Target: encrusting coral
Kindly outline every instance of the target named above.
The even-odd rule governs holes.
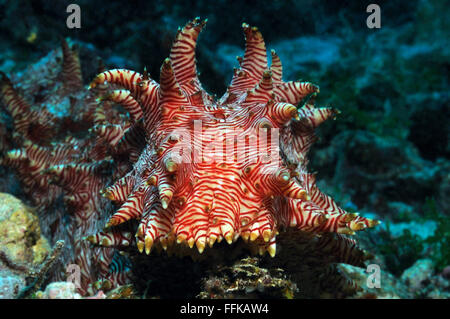
[[[199,253],[224,239],[230,244],[241,238],[255,251],[276,256],[276,236],[290,227],[319,239],[319,247],[331,255],[343,253],[339,261],[360,264],[366,257],[346,236],[379,223],[343,210],[332,199],[317,188],[314,175],[307,172],[307,154],[315,138],[314,129],[328,118],[334,118],[338,111],[332,108],[317,108],[313,105],[320,88],[311,83],[296,81],[286,82],[282,81],[282,64],[275,50],[271,51],[272,63],[269,68],[265,44],[259,29],[243,24],[246,43],[245,56],[237,58],[241,67],[236,69],[226,93],[218,100],[204,90],[197,75],[195,52],[198,35],[207,22],[196,18],[178,31],[169,56],[161,65],[160,84],[151,79],[146,71],[142,74],[124,69],[104,71],[97,75],[87,91],[83,88],[79,60],[76,53],[63,40],[60,82],[47,97],[53,105],[70,102],[68,115],[53,114],[44,108],[35,111],[15,90],[6,75],[2,74],[1,87],[2,101],[11,115],[14,125],[14,143],[20,147],[7,153],[1,162],[16,169],[23,183],[25,192],[38,208],[53,242],[63,238],[72,249],[64,261],[79,264],[82,274],[82,293],[94,293],[88,290],[97,279],[106,279],[110,287],[127,281],[125,267],[114,250],[132,246],[149,254],[153,248],[175,251],[196,247]],[[109,217],[113,206],[105,198],[121,207]],[[65,211],[71,211],[69,222],[64,219]],[[128,112],[128,117],[123,115],[118,105]],[[58,198],[64,198],[64,207],[58,204]],[[338,233],[343,235],[331,237],[326,233]]]

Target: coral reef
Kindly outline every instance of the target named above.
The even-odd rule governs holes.
[[[237,13],[224,20],[218,13],[224,2],[208,7],[200,0],[185,10],[177,0],[169,11],[165,4],[137,5],[138,11],[106,3],[96,14],[121,11],[98,24],[96,19],[84,19],[82,32],[62,31],[65,36],[76,37],[81,69],[73,46],[65,44],[35,63],[37,58],[56,46],[53,40],[62,32],[54,20],[55,12],[64,11],[64,5],[32,4],[26,1],[21,5],[0,3],[4,18],[0,24],[7,27],[0,35],[0,43],[8,43],[0,56],[0,69],[9,73],[2,76],[2,94],[0,125],[0,150],[3,164],[0,168],[0,191],[14,194],[36,209],[42,233],[53,247],[60,239],[65,241],[58,267],[50,271],[50,281],[65,279],[65,266],[74,262],[81,266],[83,287],[78,293],[101,297],[104,291],[114,299],[136,296],[170,298],[175,291],[194,297],[207,287],[208,278],[233,284],[232,270],[252,259],[249,277],[265,272],[294,284],[297,290],[293,297],[422,298],[443,298],[448,287],[445,270],[450,263],[447,247],[448,238],[449,133],[448,126],[448,31],[442,18],[449,9],[443,4],[418,0],[399,10],[393,5],[383,2],[383,29],[376,30],[361,28],[365,10],[356,4],[346,8],[319,2],[273,2],[246,17],[246,4],[226,4],[228,12]],[[382,289],[367,289],[363,263],[370,256],[356,246],[345,244],[347,237],[310,229],[293,232],[286,227],[276,229],[276,258],[263,256],[248,258],[246,241],[237,238],[229,247],[224,239],[212,249],[204,248],[201,255],[194,250],[182,245],[172,245],[156,238],[153,245],[159,253],[167,245],[167,254],[190,254],[195,260],[152,253],[150,257],[137,252],[145,250],[145,235],[136,250],[134,237],[140,221],[131,220],[119,225],[107,224],[114,211],[126,211],[121,201],[110,203],[98,194],[101,189],[106,197],[111,197],[106,187],[130,173],[142,181],[145,174],[132,165],[140,161],[141,150],[162,142],[150,139],[145,123],[150,114],[141,111],[146,102],[141,97],[147,83],[154,83],[145,71],[138,80],[143,85],[136,91],[116,83],[100,83],[88,91],[82,85],[98,73],[96,55],[101,55],[109,66],[140,70],[145,64],[152,75],[157,74],[159,65],[169,51],[176,26],[197,7],[210,18],[212,31],[199,44],[199,77],[208,91],[223,92],[230,80],[230,68],[236,63],[233,56],[240,53],[238,26],[243,20],[258,24],[283,61],[283,77],[294,79],[307,73],[310,81],[321,84],[322,95],[307,94],[298,106],[299,110],[315,101],[339,106],[344,116],[319,127],[321,137],[307,155],[310,160],[307,171],[318,171],[318,186],[343,206],[350,216],[359,211],[367,217],[389,221],[369,232],[359,232],[353,237],[362,246],[375,254],[374,262],[382,268]],[[22,276],[28,271],[23,263],[13,263],[6,257],[7,269],[0,270],[0,286],[5,296],[16,297],[28,282]],[[302,186],[307,161],[294,159],[299,169],[290,166],[290,159],[283,155],[287,145],[281,144],[281,166],[288,164],[289,175]],[[400,277],[405,273],[417,274],[416,260],[427,259],[427,277],[413,287]],[[257,252],[266,245],[262,234],[254,242],[247,240],[252,251]],[[332,255],[341,249],[354,247],[355,259]],[[166,174],[167,168],[157,153],[150,161]],[[83,17],[90,17],[92,4],[82,1]],[[183,162],[173,174],[175,184],[187,166]],[[25,24],[9,28],[19,11]],[[198,100],[187,93],[190,105],[205,100],[206,93]],[[134,284],[118,288],[113,286],[130,281]],[[176,189],[170,207],[181,193]],[[317,244],[329,240],[330,249]],[[112,249],[121,240],[120,253]],[[130,266],[134,274],[122,276]],[[293,118],[286,127],[293,127],[297,119]],[[299,11],[310,11],[310,15],[298,15]],[[180,273],[169,278],[164,272]],[[243,225],[235,225],[235,236]],[[224,179],[208,180],[213,185]],[[190,287],[179,284],[187,279]],[[143,18],[153,23],[150,29]],[[85,235],[94,245],[82,240]],[[229,259],[220,258],[220,254],[229,255]],[[249,288],[254,283],[244,279]],[[141,36],[145,28],[146,42]],[[98,244],[111,247],[99,249]],[[263,296],[258,289],[254,295]],[[242,182],[254,181],[245,177]]]
[[[207,299],[230,298],[234,299],[241,298],[283,298],[292,299],[298,291],[296,284],[286,279],[283,269],[278,269],[270,270],[264,268],[258,267],[258,261],[256,257],[251,258],[247,257],[237,262],[231,267],[226,267],[222,266],[215,275],[210,277],[203,282],[204,290],[199,294],[199,298]]]
[[[101,72],[91,83],[90,90],[83,89],[81,68],[77,51],[63,40],[61,50],[55,50],[30,70],[30,74],[40,73],[40,81],[25,81],[16,89],[5,74],[1,74],[1,98],[12,120],[11,139],[3,144],[17,146],[2,159],[2,164],[16,169],[26,195],[31,198],[52,243],[62,239],[66,242],[59,270],[54,272],[54,280],[64,278],[64,267],[73,263],[81,268],[81,294],[93,294],[99,290],[107,290],[128,281],[126,258],[114,252],[136,245],[138,250],[149,254],[153,246],[171,250],[174,243],[183,244],[173,248],[177,252],[192,254],[189,249],[196,245],[199,253],[224,239],[230,244],[241,238],[250,245],[250,250],[275,257],[277,235],[290,227],[310,234],[307,240],[311,246],[326,251],[325,263],[344,262],[359,265],[369,256],[356,247],[355,242],[342,235],[328,236],[329,232],[351,235],[356,231],[375,226],[378,222],[343,210],[329,197],[316,188],[314,175],[307,172],[307,154],[315,139],[314,130],[321,123],[339,112],[332,108],[316,108],[313,103],[320,88],[308,82],[283,82],[281,61],[272,49],[272,65],[268,69],[265,43],[258,28],[243,24],[246,46],[244,57],[238,59],[241,67],[235,70],[230,87],[222,98],[217,99],[204,91],[197,76],[195,54],[197,37],[206,22],[197,18],[178,31],[169,56],[161,67],[160,84],[151,79],[146,71],[142,74],[122,69]],[[121,207],[106,221],[113,207],[100,194]],[[31,106],[21,95],[33,97],[35,103]],[[224,157],[225,144],[231,144]]]

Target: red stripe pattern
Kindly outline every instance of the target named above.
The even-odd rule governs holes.
[[[93,294],[97,288],[105,290],[127,282],[130,274],[114,256],[115,248],[135,247],[142,253],[150,254],[153,249],[170,251],[180,246],[193,247],[200,253],[222,240],[230,244],[241,238],[255,251],[276,256],[278,233],[290,228],[313,239],[312,247],[325,251],[333,262],[345,262],[358,265],[368,257],[348,236],[379,223],[341,209],[335,201],[317,188],[314,177],[307,169],[307,154],[316,138],[314,131],[320,124],[339,113],[331,107],[316,108],[314,100],[320,89],[310,82],[283,82],[281,59],[271,50],[272,64],[268,67],[265,43],[259,30],[244,23],[245,50],[226,93],[218,100],[203,89],[197,75],[195,52],[197,38],[207,22],[196,18],[177,33],[169,56],[160,67],[160,84],[150,78],[145,70],[143,74],[125,69],[101,70],[91,83],[87,92],[82,91],[81,69],[76,51],[63,42],[61,71],[55,83],[55,93],[45,103],[55,105],[66,99],[70,106],[70,116],[59,118],[38,106],[33,109],[15,90],[6,75],[0,73],[0,97],[14,123],[13,140],[20,147],[5,154],[0,163],[15,168],[24,185],[23,189],[37,207],[52,239],[66,239],[63,264],[76,263],[81,267],[81,294]],[[90,126],[89,134],[78,134],[79,138],[69,137]],[[57,279],[65,279],[62,272]],[[118,210],[107,199],[118,205]],[[120,114],[122,108],[128,115]],[[64,205],[57,201],[62,197]]]
[[[268,67],[265,43],[259,30],[244,23],[243,27],[246,43],[245,53],[226,93],[221,99],[215,100],[201,88],[196,72],[195,49],[198,36],[206,22],[197,18],[178,31],[169,57],[162,64],[159,84],[132,71],[118,70],[106,71],[96,77],[90,87],[103,82],[119,84],[136,96],[130,114],[140,103],[147,139],[147,145],[128,174],[123,178],[105,190],[104,195],[114,201],[122,203],[120,207],[110,218],[105,227],[113,229],[132,219],[139,220],[135,243],[139,251],[149,254],[153,248],[171,249],[175,243],[197,248],[200,253],[224,239],[230,244],[241,237],[251,245],[256,245],[260,253],[268,252],[273,257],[276,251],[276,236],[279,230],[290,227],[316,234],[331,232],[351,234],[366,227],[373,227],[378,223],[344,211],[330,198],[317,189],[313,176],[307,173],[307,153],[315,139],[314,130],[321,123],[337,114],[334,108],[314,108],[314,99],[320,88],[310,82],[283,82],[282,77],[282,66],[278,55],[272,50],[272,67]],[[333,248],[340,254],[348,254],[351,244]],[[101,244],[101,235],[93,241]],[[107,239],[107,246],[111,245],[113,239]],[[295,106],[304,101],[302,108]]]
[[[77,51],[72,48],[71,49],[64,38],[62,41],[63,64],[62,66],[61,75],[65,93],[75,92],[83,87],[83,83],[80,63]]]
[[[0,160],[1,164],[15,169],[22,184],[22,189],[35,207],[42,224],[42,232],[52,242],[63,239],[65,243],[60,264],[51,275],[51,280],[65,280],[66,276],[64,267],[69,264],[77,264],[81,271],[80,293],[85,294],[93,293],[92,285],[99,277],[109,281],[114,285],[126,283],[128,276],[126,272],[110,274],[109,268],[113,260],[114,248],[100,248],[83,239],[87,235],[95,233],[104,226],[102,220],[105,210],[110,209],[110,202],[98,195],[102,189],[130,169],[126,155],[136,158],[142,149],[142,140],[143,120],[136,103],[127,103],[140,94],[117,97],[116,92],[108,92],[109,88],[103,83],[89,91],[82,89],[81,70],[76,52],[63,41],[61,51],[57,50],[49,55],[47,68],[53,69],[59,67],[48,88],[51,92],[40,105],[31,105],[15,89],[5,74],[0,73],[0,102],[10,114],[13,123],[12,138],[19,148],[6,152]],[[130,236],[125,238],[123,233],[115,230],[113,236],[106,233],[100,242],[106,245],[117,246],[126,245],[126,240],[130,241]],[[44,105],[58,105],[62,103],[69,103],[69,113],[62,116],[49,114]],[[113,108],[113,103],[124,103],[124,109],[129,112],[133,128],[127,118]],[[32,94],[38,84],[27,84],[30,89],[21,92]],[[111,100],[102,100],[100,108],[97,98],[110,94]],[[118,195],[118,200],[126,201],[129,194]],[[126,86],[132,76],[122,77],[122,81]],[[117,159],[113,168],[111,159],[112,155]],[[86,130],[93,125],[97,125],[90,133]],[[62,55],[62,63],[56,60]],[[140,86],[128,85],[140,89]],[[79,139],[71,136],[77,134]]]

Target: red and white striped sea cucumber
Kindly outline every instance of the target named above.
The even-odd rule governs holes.
[[[200,253],[224,239],[231,244],[240,238],[257,248],[262,255],[265,251],[275,257],[277,233],[289,227],[318,235],[329,232],[351,235],[357,231],[380,223],[340,209],[332,198],[324,194],[317,188],[314,175],[307,172],[307,154],[315,139],[314,130],[319,124],[339,113],[335,108],[314,106],[319,87],[309,82],[294,81],[286,82],[282,80],[282,64],[275,51],[271,50],[271,64],[269,68],[265,43],[259,29],[243,23],[246,44],[244,57],[238,57],[240,67],[235,69],[231,83],[224,95],[217,99],[204,90],[197,74],[195,51],[197,39],[206,22],[196,18],[178,31],[169,56],[163,63],[160,70],[160,84],[151,79],[148,74],[122,69],[115,69],[99,73],[90,84],[91,88],[107,83],[122,88],[102,98],[121,104],[130,114],[131,121],[125,126],[110,127],[99,133],[113,145],[139,145],[137,139],[145,135],[146,146],[141,153],[139,148],[129,157],[136,159],[133,169],[115,183],[102,191],[104,196],[119,204],[120,208],[111,216],[103,232],[87,237],[92,243],[110,247],[131,244],[129,233],[116,230],[119,224],[138,219],[135,241],[138,250],[149,254],[154,246],[167,249],[177,244],[197,248]]]

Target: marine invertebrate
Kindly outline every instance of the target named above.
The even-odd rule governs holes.
[[[131,133],[135,127],[146,133],[146,145],[130,172],[104,190],[103,195],[122,206],[109,218],[105,231],[87,238],[93,243],[107,246],[122,245],[125,237],[129,239],[129,232],[116,231],[117,226],[134,219],[140,221],[136,233],[136,244],[139,251],[149,254],[154,246],[166,249],[176,243],[196,247],[201,254],[207,245],[211,247],[224,239],[231,244],[241,237],[263,253],[267,250],[272,257],[276,252],[276,237],[279,232],[289,227],[314,234],[333,232],[350,235],[359,230],[375,226],[378,222],[342,210],[335,202],[316,187],[314,175],[307,172],[307,153],[315,139],[314,129],[326,120],[335,116],[339,112],[332,108],[317,108],[313,105],[320,88],[312,83],[296,81],[286,82],[282,80],[282,64],[276,52],[272,49],[272,65],[268,67],[265,43],[259,29],[243,23],[246,45],[244,57],[238,59],[241,68],[235,70],[230,86],[220,99],[216,99],[204,90],[197,75],[195,52],[197,38],[206,22],[196,18],[178,31],[169,56],[161,66],[159,84],[147,75],[120,68],[99,73],[90,85],[91,89],[106,83],[121,87],[126,90],[115,91],[108,98],[120,103],[130,112],[133,123],[116,128],[109,139],[135,141]],[[343,246],[350,245],[346,240],[340,240]]]
[[[112,124],[126,120],[117,110],[113,110],[107,102],[103,103],[103,108],[99,109],[97,97],[108,93],[101,85],[95,90],[88,91],[83,86],[79,59],[76,51],[63,40],[61,50],[54,50],[46,57],[28,70],[20,83],[20,91],[13,86],[12,82],[5,74],[1,73],[0,85],[1,101],[10,115],[13,124],[12,139],[6,144],[13,144],[16,148],[5,153],[1,160],[1,164],[14,168],[22,184],[23,190],[37,210],[44,235],[53,243],[63,239],[66,244],[62,252],[62,258],[59,262],[59,267],[52,275],[52,280],[65,280],[65,267],[70,264],[77,264],[80,268],[81,293],[86,295],[91,284],[99,279],[111,281],[109,286],[127,281],[123,268],[114,257],[114,249],[102,249],[92,246],[83,239],[85,235],[99,230],[98,225],[105,223],[102,219],[104,212],[111,208],[111,204],[98,195],[100,189],[123,174],[122,170],[129,169],[127,162],[128,157],[115,150],[101,135]],[[95,127],[92,131],[88,131],[88,127]],[[117,271],[112,271],[110,266],[115,267]]]
[[[314,129],[327,119],[336,115],[338,111],[332,108],[316,108],[313,103],[320,88],[310,82],[283,82],[281,60],[272,50],[272,65],[268,67],[264,40],[257,28],[243,24],[246,41],[245,53],[226,93],[218,100],[204,90],[197,75],[195,56],[196,40],[206,22],[196,18],[178,31],[170,54],[161,67],[160,83],[152,80],[148,74],[121,69],[100,72],[91,83],[89,92],[83,87],[79,61],[75,51],[64,42],[61,49],[50,53],[45,62],[30,71],[36,81],[21,79],[21,95],[7,76],[1,73],[1,98],[13,122],[13,139],[2,142],[5,147],[16,146],[2,157],[1,164],[16,168],[25,191],[37,208],[44,234],[54,243],[62,238],[66,244],[62,253],[62,266],[75,262],[81,269],[81,294],[95,294],[96,289],[103,289],[127,282],[127,264],[115,251],[131,246],[149,254],[153,247],[172,250],[196,247],[200,253],[224,239],[230,244],[241,238],[254,250],[275,256],[277,235],[289,227],[317,238],[317,247],[327,252],[331,262],[341,261],[359,265],[367,256],[346,236],[329,237],[325,233],[332,232],[351,235],[358,230],[374,226],[377,222],[340,209],[332,199],[319,191],[315,184],[315,176],[307,172],[307,153],[315,138]],[[61,267],[53,276],[57,281],[65,276]],[[113,213],[114,205],[121,206]]]

